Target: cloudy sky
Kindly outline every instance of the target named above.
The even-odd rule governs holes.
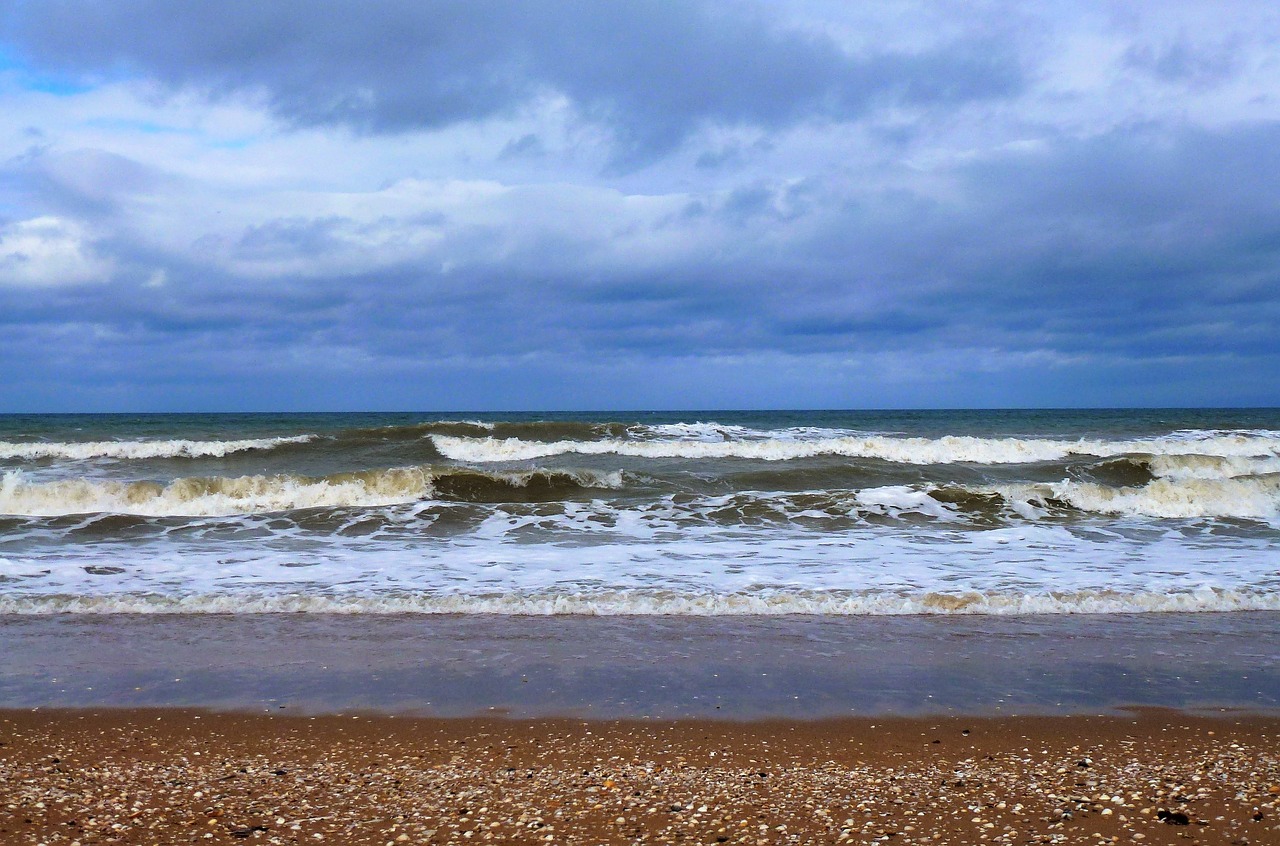
[[[0,410],[467,409],[1170,405],[1280,405],[1280,7],[1272,2],[972,2],[449,0],[264,2],[260,0],[0,0]]]

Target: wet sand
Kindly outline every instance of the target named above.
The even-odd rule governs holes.
[[[349,844],[452,843],[860,843],[1013,844],[1040,843],[1280,844],[1280,718],[1224,714],[1213,718],[1157,709],[1112,716],[887,719],[876,718],[805,721],[431,719],[347,714],[316,717],[145,709],[0,711],[0,842],[7,844],[316,843]]]

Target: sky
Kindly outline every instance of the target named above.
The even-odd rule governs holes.
[[[445,410],[1164,406],[1280,405],[1280,7],[1272,2],[844,2],[840,0],[522,0],[263,1],[259,0],[0,0],[0,411]]]

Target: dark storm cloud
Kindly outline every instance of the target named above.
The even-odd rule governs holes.
[[[1171,43],[1159,45],[1135,44],[1126,51],[1124,58],[1130,67],[1150,73],[1166,82],[1203,88],[1225,82],[1238,70],[1240,65],[1239,44],[1234,40],[1215,45],[1194,45],[1184,38],[1179,38]]]
[[[233,261],[288,261],[302,257],[323,263],[307,273],[222,269],[193,257],[142,254],[124,238],[102,243],[120,269],[112,285],[53,292],[34,300],[26,291],[0,289],[0,307],[11,321],[97,320],[159,333],[255,331],[255,343],[350,343],[378,356],[571,354],[590,357],[640,351],[676,355],[922,351],[961,347],[979,341],[1013,354],[1143,356],[1280,353],[1280,206],[1280,125],[1263,125],[1218,131],[1149,129],[998,153],[959,165],[951,173],[960,191],[946,202],[899,190],[863,190],[834,184],[749,182],[704,205],[702,214],[727,226],[720,248],[635,267],[622,258],[587,267],[579,256],[608,246],[551,232],[502,251],[481,248],[502,241],[502,228],[454,227],[443,214],[407,221],[440,229],[440,251],[373,270],[324,268],[323,262],[346,249],[344,234],[369,226],[341,216],[279,218],[246,227],[220,242]],[[146,289],[146,267],[166,266],[169,285]],[[464,255],[469,260],[446,273],[439,258]],[[653,224],[657,228],[682,226],[678,218]]]
[[[41,95],[13,125],[42,124],[47,134],[11,137],[0,170],[0,260],[26,251],[49,272],[0,282],[5,368],[0,393],[58,405],[60,383],[127,408],[130,389],[154,404],[210,396],[231,408],[242,390],[259,405],[450,405],[449,396],[479,397],[469,405],[943,404],[1276,402],[1280,357],[1280,133],[1250,40],[1175,23],[1054,36],[1078,8],[1051,4],[1031,30],[959,20],[942,37],[886,12],[887,47],[849,48],[848,19],[800,30],[780,21],[810,6],[598,2],[315,4],[83,2],[1,3],[5,38],[28,65],[78,81],[144,80],[73,95]],[[560,111],[528,114],[474,151],[478,133],[383,137],[521,112],[558,96],[593,127],[563,141]],[[210,111],[195,93],[262,104],[285,125],[355,129],[359,133],[270,131],[237,149],[222,142],[270,123],[254,107]],[[123,133],[155,91],[184,94],[147,102],[186,134]],[[60,127],[43,112],[56,97],[72,104]],[[682,155],[662,158],[709,126]],[[598,174],[603,159],[629,174]]]
[[[51,0],[39,3],[11,3],[4,35],[31,62],[90,77],[141,75],[174,87],[192,87],[216,96],[233,92],[261,93],[276,116],[296,125],[345,125],[369,133],[424,129],[511,113],[543,93],[566,95],[579,114],[612,130],[615,164],[641,164],[678,146],[696,127],[708,123],[780,127],[810,118],[854,119],[876,105],[944,106],[969,100],[1012,95],[1023,85],[1023,70],[1009,44],[987,37],[959,39],[913,52],[881,50],[851,55],[827,36],[779,26],[746,7],[727,4],[576,0],[418,0],[374,4],[335,0],[300,5],[240,0],[174,3],[163,0]]]
[[[1140,324],[1157,316],[1167,325],[1229,309],[1233,303],[1249,302],[1270,310],[1280,301],[1280,182],[1280,124],[1263,124],[1219,130],[1131,131],[1080,141],[1065,141],[1054,148],[975,166],[968,173],[971,195],[1002,230],[1007,271],[995,274],[991,293],[1011,302],[1014,298],[1066,316],[1077,315],[1081,325],[1118,316],[1121,323]],[[1126,338],[1120,325],[1111,333],[1080,326],[1082,336]]]
[[[1280,354],[1280,213],[1280,124],[1238,126],[1216,131],[1149,127],[1087,139],[1064,138],[1031,150],[999,152],[958,166],[951,172],[958,190],[944,201],[895,190],[812,199],[820,224],[783,254],[767,253],[772,277],[788,281],[772,294],[768,331],[755,339],[793,350],[914,349],[984,343],[1011,352],[1042,351],[1064,356],[1146,357],[1211,355],[1228,350],[1249,355]],[[729,199],[725,213],[772,207],[776,196],[756,186]],[[770,291],[763,277],[757,291]]]

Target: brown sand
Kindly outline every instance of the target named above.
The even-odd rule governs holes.
[[[468,719],[454,720],[360,716],[293,717],[170,710],[39,711],[0,711],[0,843],[255,843],[358,844],[440,843],[894,843],[983,844],[1065,843],[1280,844],[1280,718],[1193,716],[1153,710],[1117,717],[881,719],[756,723]]]

